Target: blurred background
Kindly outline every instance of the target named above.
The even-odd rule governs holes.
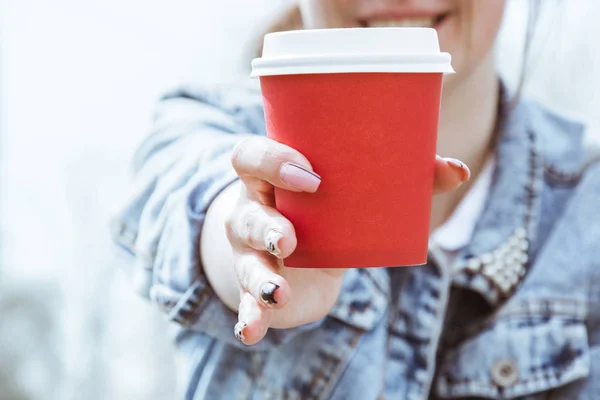
[[[90,399],[130,399],[158,400],[179,398],[182,377],[176,374],[177,362],[163,317],[131,293],[108,235],[108,220],[127,190],[130,179],[130,160],[136,145],[147,132],[153,107],[161,92],[183,82],[210,82],[246,79],[250,59],[258,46],[260,34],[274,17],[293,2],[289,0],[52,0],[1,0],[0,5],[0,400]],[[525,93],[551,107],[589,122],[588,145],[598,144],[600,76],[600,53],[598,49],[600,2],[593,0],[544,0],[528,69]],[[526,0],[510,0],[498,47],[501,71],[510,85],[515,85],[519,77],[527,11]]]

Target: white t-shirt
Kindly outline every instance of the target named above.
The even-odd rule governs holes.
[[[478,178],[454,211],[448,220],[442,225],[433,231],[430,237],[430,246],[440,250],[444,256],[447,265],[453,265],[454,261],[460,250],[467,246],[471,239],[477,222],[484,208],[491,186],[494,167],[495,163],[495,159],[491,158],[486,163]]]

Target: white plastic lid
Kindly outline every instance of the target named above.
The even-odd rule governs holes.
[[[336,73],[376,72],[385,73],[454,73],[449,53],[441,53],[436,30],[431,28],[350,28],[348,29],[328,29],[288,31],[269,34],[265,36],[262,57],[253,60],[251,77],[278,75]]]

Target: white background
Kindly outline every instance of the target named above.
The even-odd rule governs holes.
[[[0,222],[1,226],[0,279],[0,388],[4,379],[11,383],[11,390],[38,399],[174,399],[177,388],[172,351],[160,316],[129,293],[126,283],[114,272],[118,269],[108,235],[107,221],[128,187],[130,156],[142,136],[146,133],[153,105],[162,91],[182,81],[228,80],[246,76],[247,58],[262,27],[288,0],[103,0],[3,0],[0,12]],[[598,48],[600,3],[593,0],[544,0],[545,12],[533,53],[528,93],[554,108],[589,120],[593,138],[597,120],[600,55]],[[499,50],[501,70],[514,82],[518,66],[525,15],[525,0],[516,0],[507,14]],[[552,8],[560,3],[562,8],[557,12]]]

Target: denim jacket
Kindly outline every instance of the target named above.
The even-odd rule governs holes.
[[[143,143],[135,156],[136,178],[132,192],[113,224],[113,236],[130,261],[136,289],[151,300],[177,326],[176,343],[186,359],[188,369],[186,399],[342,399],[346,400],[393,399],[600,399],[600,168],[590,161],[583,142],[584,127],[523,99],[505,112],[505,121],[499,132],[492,186],[470,243],[450,265],[439,250],[432,247],[427,265],[417,267],[353,269],[346,274],[339,299],[328,316],[314,323],[288,330],[271,330],[257,346],[245,346],[236,340],[232,331],[238,317],[219,300],[203,275],[198,252],[205,212],[217,194],[237,178],[229,162],[234,144],[248,135],[265,135],[265,124],[259,88],[242,86],[184,88],[165,95],[156,114],[153,132]]]

